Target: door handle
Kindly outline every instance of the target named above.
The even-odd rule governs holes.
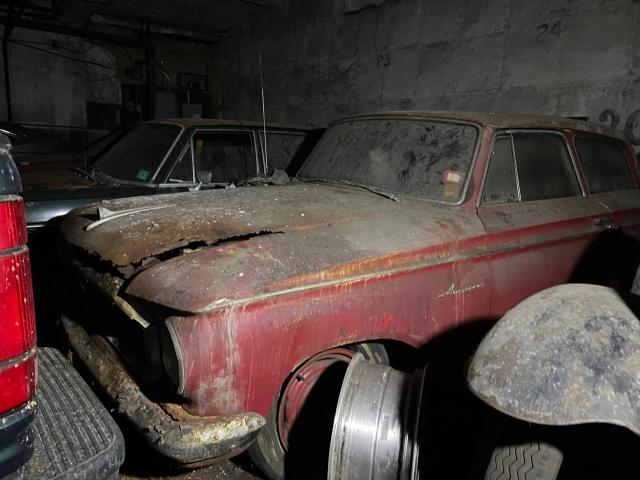
[[[601,217],[597,217],[593,218],[593,224],[597,226],[600,226],[606,229],[616,229],[617,227],[613,222],[612,218],[607,216],[603,216]]]

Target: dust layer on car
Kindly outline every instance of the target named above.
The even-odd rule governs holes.
[[[438,261],[458,250],[460,241],[481,232],[482,226],[463,210],[431,202],[404,199],[397,202],[349,187],[305,184],[280,187],[261,187],[180,194],[158,197],[154,201],[147,197],[109,201],[109,210],[116,211],[135,208],[138,213],[116,218],[86,232],[86,226],[96,221],[96,206],[76,211],[64,225],[63,230],[68,242],[93,255],[92,263],[98,270],[100,261],[118,277],[134,277],[128,282],[127,293],[154,302],[162,300],[162,304],[180,311],[205,311],[218,305],[212,304],[211,293],[216,292],[214,302],[269,293],[387,271],[431,261]],[[103,279],[102,283],[113,283],[112,295],[123,285],[123,281]],[[421,251],[422,260],[406,253]],[[191,281],[196,281],[202,288],[190,288]],[[162,209],[153,209],[160,204],[169,206]],[[439,252],[431,251],[436,244]]]

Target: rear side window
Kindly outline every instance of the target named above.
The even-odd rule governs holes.
[[[253,147],[252,134],[248,132],[199,132],[193,135],[192,143],[193,155],[197,180],[206,183],[223,183],[232,182],[257,175],[255,152]]]
[[[527,201],[576,196],[580,194],[580,188],[571,158],[565,142],[564,138],[558,135],[531,133],[519,133],[513,135],[521,197],[521,201]]]
[[[605,141],[587,138],[577,138],[575,142],[578,154],[590,193],[594,194],[598,193],[636,189],[627,161],[623,145]]]
[[[266,155],[268,161],[267,170],[267,174],[272,174],[275,169],[286,171],[291,163],[297,155],[306,139],[305,135],[301,134],[278,132],[267,132]],[[260,132],[261,141],[264,149],[264,133]]]
[[[482,202],[486,204],[492,204],[518,201],[515,165],[513,154],[512,142],[510,136],[502,136],[496,138],[494,144],[488,169],[482,197]]]
[[[577,196],[581,194],[581,190],[570,154],[563,136],[541,132],[516,132],[508,134],[503,134],[496,137],[487,172],[481,200],[483,204],[492,204],[523,201],[530,201]]]

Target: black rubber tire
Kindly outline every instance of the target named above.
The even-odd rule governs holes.
[[[484,480],[556,480],[563,458],[563,454],[551,444],[535,442],[516,445],[501,446],[494,450]]]
[[[279,396],[274,402],[270,411],[266,419],[266,423],[258,435],[256,439],[247,450],[252,460],[260,470],[261,470],[272,480],[283,480],[285,477],[285,451],[279,439],[277,428],[277,411]],[[389,365],[389,359],[386,351],[383,345],[378,343],[364,343],[348,346],[347,348],[361,353],[368,359],[384,365]]]
[[[631,293],[636,295],[640,295],[640,267],[638,267],[633,281],[631,289]]]

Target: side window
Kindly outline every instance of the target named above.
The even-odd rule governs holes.
[[[192,145],[194,150],[193,154],[197,181],[202,181],[206,183],[223,183],[232,182],[257,175],[255,151],[253,147],[252,136],[251,132],[197,132],[193,137]]]
[[[590,193],[598,193],[625,190],[636,189],[627,161],[623,145],[589,138],[577,138],[575,142],[576,147]]]
[[[282,132],[268,132],[266,136],[267,160],[267,174],[272,174],[275,169],[287,171],[294,158],[296,158],[307,138],[306,135]],[[260,131],[260,138],[264,147],[264,132]]]
[[[193,162],[191,145],[189,145],[176,165],[170,175],[169,182],[194,182]]]
[[[501,136],[496,138],[491,155],[487,172],[481,201],[485,204],[493,204],[518,201],[515,165],[513,154],[512,142],[510,136]]]
[[[539,133],[513,133],[513,137],[521,200],[526,201],[560,198],[580,195],[580,189],[576,174],[564,138],[558,135]]]

